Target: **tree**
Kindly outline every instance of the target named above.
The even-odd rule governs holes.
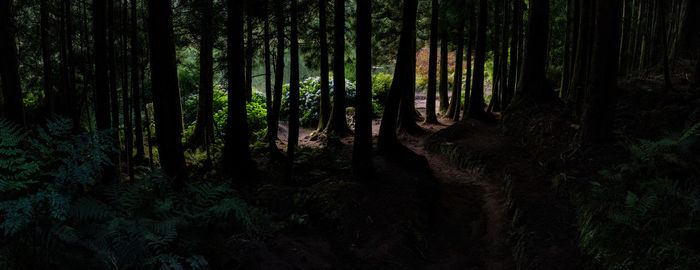
[[[378,141],[378,148],[383,151],[393,151],[402,147],[397,138],[397,129],[400,103],[403,102],[402,98],[407,90],[406,84],[412,85],[409,81],[415,72],[415,65],[411,65],[411,59],[415,54],[413,47],[413,41],[415,38],[413,31],[415,27],[415,16],[417,8],[417,0],[404,0],[401,33],[395,67],[394,75],[385,105],[384,113],[381,122]]]
[[[334,7],[334,50],[333,69],[334,91],[334,99],[332,111],[326,129],[330,132],[340,135],[346,134],[350,132],[345,116],[346,112],[345,100],[346,96],[345,89],[345,59],[344,55],[345,51],[345,0],[335,0]]]
[[[95,0],[93,4],[93,27],[94,43],[95,73],[96,77],[94,90],[95,102],[94,106],[95,110],[96,125],[98,130],[106,130],[111,127],[110,120],[110,100],[108,78],[106,38],[105,4],[107,0]]]
[[[173,36],[171,0],[148,0],[148,7],[149,20],[148,20],[152,89],[156,135],[160,156],[160,163],[167,176],[173,177],[178,185],[183,185],[183,171],[185,164],[183,148],[181,140],[182,132],[182,119],[180,103],[180,96],[177,73],[177,64],[175,54],[175,48]]]
[[[670,76],[669,59],[669,49],[666,27],[661,27],[659,27],[659,30],[662,34],[662,39],[659,41],[662,42],[663,52],[663,65],[664,83],[666,90],[672,90],[673,88]],[[660,19],[663,26],[667,24],[666,20],[665,1],[661,0],[657,0],[658,6],[657,10],[660,15]]]
[[[290,107],[289,120],[288,148],[287,155],[288,161],[287,168],[287,174],[290,179],[292,174],[295,151],[298,144],[299,134],[299,55],[297,11],[297,0],[291,0],[290,20],[291,22],[290,45],[290,75],[289,98]]]
[[[466,79],[464,83],[465,91],[464,108],[462,114],[464,119],[468,117],[468,106],[470,97],[471,89],[471,80],[473,74],[472,69],[472,58],[476,36],[476,19],[474,15],[475,5],[475,1],[469,1],[468,11],[469,21],[469,31],[468,44],[466,54]],[[458,119],[458,114],[457,116],[453,119]],[[459,108],[456,113],[459,114]]]
[[[252,100],[252,78],[253,62],[253,58],[255,51],[254,47],[253,28],[253,4],[252,6],[253,1],[247,1],[246,4],[247,4],[246,8],[247,12],[246,17],[246,25],[247,39],[245,53],[245,86],[246,100],[248,101]]]
[[[438,123],[435,104],[437,81],[437,64],[438,38],[439,8],[438,0],[431,0],[431,7],[432,9],[431,13],[430,36],[430,44],[428,80],[428,85],[426,107],[426,114],[425,123]]]
[[[241,1],[227,1],[227,58],[228,102],[228,114],[226,126],[226,137],[224,149],[224,165],[230,173],[247,173],[251,171],[251,166],[253,162],[250,156],[248,138],[248,130],[246,110],[244,64],[245,55],[244,48],[244,41],[242,5]]]
[[[614,111],[617,99],[617,88],[616,84],[619,48],[616,48],[620,41],[619,27],[621,12],[621,1],[596,0],[597,21],[595,29],[595,41],[593,49],[593,56],[589,79],[585,95],[585,105],[581,139],[585,142],[600,142],[612,139],[613,119]]]
[[[413,1],[408,2],[404,2],[404,5],[409,5],[410,7],[407,11],[404,7],[404,12],[408,11],[409,12],[402,15],[402,31],[409,33],[410,46],[410,50],[415,53],[410,54],[409,62],[406,64],[412,68],[412,72],[407,72],[403,87],[405,89],[402,93],[399,111],[398,128],[401,131],[413,134],[422,133],[423,129],[416,122],[422,120],[420,114],[415,107],[415,103],[416,75],[415,71],[416,61],[416,31],[417,9],[417,0],[414,7]],[[404,27],[408,27],[409,28],[404,30]]]
[[[121,2],[122,4],[122,21],[121,25],[122,35],[122,106],[124,128],[125,146],[125,161],[126,161],[129,180],[133,181],[134,177],[133,164],[133,134],[130,110],[129,84],[128,79],[129,79],[128,64],[128,49],[127,42],[128,14],[127,1],[125,0]],[[136,14],[132,14],[133,17]]]
[[[269,18],[268,13],[269,15],[269,1],[265,0],[263,3],[264,14],[263,18],[264,22],[263,36],[264,58],[265,80],[266,108],[270,112],[266,114],[266,118],[268,125],[268,133],[267,138],[270,139],[270,123],[274,122],[272,116],[271,112],[273,108],[272,103],[272,95],[271,72],[271,63],[270,59],[271,55],[270,48]],[[274,140],[270,140],[270,145],[274,144]]]
[[[319,8],[319,25],[320,55],[320,79],[321,83],[320,98],[319,121],[317,129],[317,133],[323,131],[326,127],[329,121],[331,110],[330,100],[329,77],[328,51],[327,34],[327,25],[326,12],[327,0],[318,0]]]
[[[272,111],[268,120],[268,130],[267,137],[270,151],[272,156],[276,158],[280,155],[278,148],[277,150],[276,142],[278,134],[278,124],[281,105],[282,89],[284,69],[284,42],[285,38],[284,29],[285,26],[283,12],[283,3],[280,1],[274,1],[274,10],[276,21],[277,51],[275,64],[275,81],[273,98]]]
[[[448,98],[448,46],[449,40],[448,35],[444,29],[442,32],[440,54],[440,79],[439,92],[440,104],[439,111],[443,116],[448,110],[449,103]]]
[[[488,20],[488,15],[487,0],[480,0],[478,21],[476,42],[473,74],[469,108],[469,114],[474,117],[480,117],[484,115],[484,109],[485,105],[484,98],[484,70],[486,47],[486,31]]]
[[[52,77],[51,55],[52,55],[49,42],[49,25],[51,24],[49,21],[49,13],[48,0],[40,0],[40,42],[42,59],[43,77],[43,91],[44,89],[46,112],[53,113],[55,109],[54,95]]]
[[[25,119],[20,80],[18,70],[19,65],[17,55],[17,48],[15,43],[15,39],[13,27],[12,10],[12,0],[1,0],[0,5],[0,56],[2,56],[3,62],[0,66],[0,77],[2,80],[2,86],[4,117],[18,124],[25,125]]]
[[[446,117],[451,119],[457,121],[459,120],[461,108],[462,76],[463,66],[464,42],[464,38],[465,18],[460,18],[458,25],[457,44],[456,58],[454,79],[453,88],[452,94]]]
[[[552,100],[555,97],[552,89],[547,82],[545,71],[547,58],[547,45],[549,26],[549,0],[530,0],[529,21],[522,70],[517,86],[516,99],[527,99],[539,102],[544,102]]]
[[[355,129],[352,161],[353,167],[356,172],[363,173],[368,172],[371,166],[372,136],[372,101],[371,52],[371,0],[357,0],[357,7],[356,52],[356,67],[357,79],[355,121]],[[434,87],[435,79],[433,73],[433,97],[435,93]],[[433,115],[434,113],[434,97],[433,99]]]
[[[133,119],[134,123],[136,154],[135,159],[139,164],[144,160],[143,130],[141,118],[141,95],[139,81],[140,77],[139,62],[139,53],[138,26],[137,22],[138,16],[136,5],[136,0],[130,0],[131,18],[130,17],[131,50],[131,79],[132,87]]]
[[[200,23],[199,27],[200,31],[200,39],[199,62],[200,71],[199,82],[199,95],[196,125],[193,134],[188,143],[193,147],[202,146],[209,150],[209,145],[214,141],[213,100],[213,77],[214,73],[213,66],[213,49],[215,36],[215,32],[212,25],[213,9],[213,0],[201,0],[200,7]]]

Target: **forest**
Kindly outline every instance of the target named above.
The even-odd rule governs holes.
[[[0,269],[695,269],[700,263],[700,0],[0,0]]]

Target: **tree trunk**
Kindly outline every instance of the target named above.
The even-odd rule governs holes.
[[[579,25],[575,56],[572,65],[572,72],[568,87],[564,94],[564,100],[576,115],[581,115],[584,89],[587,81],[588,71],[590,66],[593,37],[593,28],[595,24],[594,9],[594,2],[590,1],[579,1]]]
[[[582,141],[588,143],[606,141],[612,139],[613,122],[617,93],[616,81],[619,49],[617,46],[620,41],[619,28],[621,9],[620,1],[597,0],[597,15],[598,21],[596,25],[595,43],[593,51],[590,79],[586,89],[585,106],[582,131]]]
[[[266,119],[269,126],[269,123],[273,122],[272,117],[272,94],[271,73],[270,56],[271,58],[270,44],[269,21],[269,5],[268,7],[269,1],[264,1],[264,12],[265,16],[263,16],[264,24],[263,34],[264,36],[263,40],[264,54],[265,82],[266,108]],[[268,138],[269,136],[269,130],[270,130],[268,125]]]
[[[486,47],[486,31],[488,20],[488,13],[487,0],[480,0],[479,8],[478,25],[476,43],[475,53],[474,72],[472,82],[469,110],[470,115],[474,117],[481,117],[485,114],[484,109],[485,105],[484,100],[484,70]]]
[[[493,55],[492,78],[492,96],[490,102],[489,102],[487,111],[491,112],[498,111],[498,109],[500,98],[500,94],[501,86],[502,82],[500,74],[501,69],[501,58],[502,58],[500,50],[501,26],[499,21],[501,17],[501,12],[502,8],[500,4],[503,1],[495,1],[493,17],[494,24],[493,31],[493,40],[492,51]]]
[[[51,66],[51,51],[49,41],[49,25],[52,25],[49,21],[48,4],[48,0],[40,0],[40,40],[42,55],[43,79],[42,77],[44,91],[46,111],[50,114],[54,113],[55,109],[55,103],[53,89]]]
[[[106,43],[105,6],[106,0],[95,0],[93,4],[93,24],[94,46],[95,70],[96,75],[95,86],[95,108],[96,126],[98,130],[106,130],[111,127],[110,118],[110,100],[108,79],[107,56]]]
[[[295,151],[298,144],[299,134],[299,85],[299,54],[297,13],[297,0],[291,0],[290,20],[291,22],[290,45],[290,75],[289,98],[290,107],[289,112],[289,128],[287,156],[287,176],[290,181],[293,174],[293,164],[295,155]]]
[[[442,33],[441,41],[440,56],[440,74],[439,97],[440,105],[439,110],[440,114],[444,116],[448,110],[449,106],[448,89],[448,72],[449,74],[448,65],[448,45],[449,41],[447,33]],[[443,32],[447,32],[445,29]]]
[[[214,142],[213,101],[213,56],[214,32],[212,28],[213,6],[212,0],[203,0],[201,6],[200,36],[199,64],[200,68],[199,89],[199,95],[196,125],[188,147],[203,147],[208,150],[209,143]]]
[[[518,2],[513,2],[512,9],[513,7],[513,13],[511,34],[510,53],[510,65],[508,75],[508,83],[503,93],[503,111],[505,111],[510,103],[515,93],[514,92],[516,83],[516,79],[518,62],[518,41],[520,38],[520,19],[520,11]],[[567,72],[564,72],[565,76],[566,76]]]
[[[458,121],[460,117],[461,105],[461,100],[462,82],[464,39],[465,18],[462,18],[458,24],[457,46],[455,68],[455,72],[452,93],[448,109],[447,118]]]
[[[405,0],[403,8],[403,20],[393,80],[388,95],[380,128],[378,142],[378,148],[383,151],[392,151],[401,147],[397,137],[397,130],[400,104],[405,91],[408,91],[405,84],[411,84],[408,81],[415,72],[415,67],[410,64],[412,55],[416,55],[413,49],[413,41],[415,38],[413,31],[415,27],[415,17],[417,6],[417,0]]]
[[[135,159],[137,164],[141,164],[144,158],[143,129],[141,118],[141,95],[139,85],[139,79],[140,75],[139,68],[139,58],[138,25],[137,23],[138,15],[136,7],[136,0],[131,0],[130,3],[131,16],[130,20],[131,46],[131,77],[133,112],[134,113],[133,118],[134,123],[136,154]]]
[[[235,174],[245,174],[251,171],[253,164],[249,150],[249,134],[247,122],[245,94],[245,88],[244,59],[245,55],[244,46],[243,18],[242,5],[240,1],[227,1],[227,61],[228,99],[228,114],[226,130],[226,137],[224,149],[224,165],[228,173]]]
[[[426,116],[425,123],[438,123],[436,112],[436,104],[437,70],[437,68],[438,33],[439,11],[438,0],[432,0],[431,5],[431,10],[430,39],[429,67],[428,76],[428,85],[426,105]]]
[[[500,85],[498,93],[499,93],[498,106],[494,106],[494,111],[502,111],[506,108],[510,101],[511,97],[508,92],[509,79],[508,72],[508,43],[509,31],[510,5],[508,0],[504,0],[503,5],[504,12],[503,17],[501,33],[502,33],[500,47],[501,51],[501,55],[500,59],[501,61],[499,74],[500,80]]]
[[[180,186],[184,184],[183,174],[185,163],[181,139],[182,133],[182,120],[177,72],[177,65],[173,35],[171,1],[167,0],[148,0],[148,7],[149,20],[148,25],[149,30],[152,90],[156,128],[156,136],[159,148],[161,165],[166,175],[175,179],[176,185]]]
[[[415,74],[416,58],[416,25],[417,1],[408,1],[403,4],[409,5],[408,9],[404,9],[402,24],[409,26],[411,46],[410,50],[414,53],[410,54],[408,66],[412,67],[413,72],[407,73],[408,76],[405,81],[406,85],[403,86],[405,90],[403,93],[400,105],[398,125],[400,131],[416,134],[417,133],[423,132],[423,130],[417,123],[417,121],[422,121],[421,117],[415,108],[415,84],[416,78]]]
[[[517,87],[516,96],[517,99],[529,99],[538,102],[546,102],[554,99],[554,94],[547,81],[545,70],[546,66],[549,23],[549,0],[532,0],[530,3],[528,30],[524,57],[522,71]]]
[[[133,181],[134,177],[133,164],[133,133],[130,109],[129,85],[128,48],[127,42],[128,24],[128,5],[127,0],[121,1],[122,9],[122,19],[121,23],[122,39],[122,101],[122,108],[124,128],[125,145],[125,149],[127,169],[130,181]]]
[[[465,89],[464,90],[465,94],[464,103],[461,113],[464,120],[468,117],[468,105],[470,101],[471,88],[472,76],[473,75],[472,68],[472,59],[477,31],[476,27],[476,17],[474,16],[475,8],[475,2],[471,1],[468,7],[469,23],[469,33],[467,49],[466,56],[466,73],[464,85]],[[459,115],[459,109],[458,112]]]
[[[665,25],[667,24],[666,19],[666,15],[665,2],[662,0],[657,0],[658,6],[658,12],[660,13],[661,27],[658,28],[661,33],[662,39],[661,39],[663,50],[663,63],[664,83],[666,90],[672,90],[673,88],[670,75],[668,44],[667,33]]]
[[[368,173],[371,169],[372,133],[372,106],[371,49],[371,38],[372,34],[371,29],[371,0],[357,0],[357,27],[356,31],[357,35],[356,44],[356,73],[357,79],[355,121],[355,129],[352,162],[353,168],[356,173]],[[434,94],[434,83],[435,79],[433,74],[433,96]],[[434,97],[433,99],[433,115],[434,113]]]
[[[277,50],[275,70],[275,79],[274,93],[271,116],[268,120],[268,132],[267,136],[271,154],[274,157],[278,157],[280,154],[276,144],[278,133],[278,124],[281,105],[282,89],[284,70],[284,47],[285,37],[284,32],[285,22],[283,11],[283,4],[279,1],[274,1],[274,11],[276,19],[277,45]]]
[[[328,125],[327,126],[327,131],[340,135],[350,133],[345,116],[346,112],[346,106],[345,101],[346,97],[345,82],[345,72],[344,68],[345,62],[344,54],[345,50],[345,18],[345,0],[335,0],[334,7],[334,54],[333,65],[334,95],[333,106]]]
[[[252,9],[252,5],[248,4],[248,13],[246,17],[246,26],[247,36],[245,62],[245,80],[246,100],[251,102],[252,98],[252,78],[253,58],[254,54],[253,31],[253,24],[251,11]]]
[[[15,35],[13,31],[12,0],[0,0],[0,56],[2,56],[3,62],[0,66],[0,78],[2,82],[3,105],[4,117],[20,125],[25,125],[25,116],[22,95],[21,84],[18,72],[19,63],[18,62],[17,49],[15,41]]]
[[[114,0],[106,0],[108,4],[107,7],[107,24],[108,36],[107,51],[108,63],[110,92],[111,112],[111,126],[114,130],[115,134],[115,144],[120,150],[121,148],[119,140],[119,103],[117,87],[117,77],[115,45],[115,37],[114,6]]]
[[[320,100],[319,121],[317,131],[320,132],[326,128],[330,117],[331,109],[330,102],[329,75],[328,53],[327,32],[327,25],[326,12],[327,0],[319,0],[319,29],[320,51],[320,77],[321,83]]]

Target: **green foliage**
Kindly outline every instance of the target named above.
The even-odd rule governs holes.
[[[388,96],[393,78],[393,74],[382,73],[372,74],[372,80],[373,98],[375,102],[375,112],[378,108],[379,112],[383,111],[384,105]]]
[[[300,125],[306,127],[314,127],[318,122],[320,107],[320,98],[321,84],[320,77],[310,77],[301,82],[300,83]],[[345,79],[346,102],[346,106],[350,107],[354,106],[355,102],[356,87],[354,82]],[[289,115],[289,84],[283,85],[282,105],[280,114],[282,118],[288,119]],[[334,95],[334,84],[332,76],[329,80],[330,98],[332,103]]]
[[[700,263],[700,253],[697,246],[697,237],[700,232],[700,190],[697,183],[697,161],[690,150],[690,146],[695,138],[694,132],[700,127],[699,123],[679,136],[669,137],[656,141],[642,140],[636,143],[628,142],[626,146],[633,160],[618,165],[612,170],[600,171],[601,181],[592,182],[590,194],[593,198],[580,199],[579,219],[581,234],[580,244],[583,251],[592,256],[597,263],[604,268],[621,269],[670,269],[691,269]]]
[[[96,184],[100,171],[111,162],[109,156],[114,152],[110,130],[93,133],[71,134],[72,124],[69,120],[59,118],[48,122],[45,127],[39,128],[30,137],[28,132],[5,120],[0,121],[0,228],[4,236],[0,241],[0,269],[50,269],[68,265],[76,269],[202,269],[208,267],[207,259],[200,253],[210,244],[203,241],[221,235],[234,234],[250,239],[257,237],[263,230],[266,218],[258,210],[247,205],[228,184],[198,183],[189,184],[183,189],[176,190],[168,179],[158,171],[149,174],[138,182],[103,185]]]

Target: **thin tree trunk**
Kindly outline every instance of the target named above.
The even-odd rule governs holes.
[[[502,82],[500,74],[501,60],[500,44],[501,42],[501,26],[499,22],[501,15],[500,10],[501,12],[502,8],[500,4],[503,1],[495,1],[493,18],[494,23],[493,32],[493,39],[492,52],[494,56],[493,58],[492,75],[492,95],[491,100],[488,105],[487,111],[491,112],[499,110],[496,108],[499,106],[500,96],[500,90]]]
[[[319,120],[317,129],[317,133],[323,131],[327,126],[330,116],[331,111],[329,81],[328,47],[327,38],[327,25],[326,12],[327,0],[319,0],[319,29],[320,51],[320,78],[321,82],[320,101]]]
[[[525,50],[525,56],[523,60],[522,72],[517,87],[516,98],[521,99],[531,99],[537,102],[545,102],[551,100],[554,96],[552,89],[548,84],[545,73],[547,54],[547,43],[549,27],[549,0],[531,0],[530,5],[528,31]]]
[[[295,156],[295,151],[298,144],[299,134],[299,61],[299,45],[298,43],[297,0],[291,0],[290,21],[291,21],[290,46],[290,75],[289,98],[290,107],[289,112],[289,130],[287,156],[287,176],[290,181],[293,174],[293,164]]]
[[[128,5],[127,0],[125,0],[121,2],[122,4],[122,52],[123,56],[122,61],[122,82],[123,116],[124,128],[126,161],[128,170],[129,180],[133,181],[134,177],[133,164],[133,133],[130,110],[129,83],[129,75],[128,65],[129,61],[128,54],[127,38],[128,28]]]
[[[3,62],[0,66],[0,76],[2,84],[3,104],[4,117],[20,125],[25,125],[25,116],[22,95],[21,85],[18,70],[19,65],[15,40],[15,35],[12,31],[13,27],[12,10],[12,0],[0,0],[0,54]]]
[[[274,122],[272,116],[272,97],[271,70],[270,59],[271,55],[270,46],[269,20],[269,16],[266,15],[269,14],[269,1],[264,1],[265,16],[263,17],[264,23],[264,38],[263,42],[264,52],[265,83],[266,107],[266,115],[268,126],[268,133],[267,137],[269,137],[270,132],[270,128],[269,123]]]
[[[439,109],[440,114],[444,116],[448,110],[449,106],[448,91],[448,72],[449,74],[448,65],[448,44],[449,42],[447,33],[442,33],[441,41],[440,56],[440,75],[439,96],[439,100],[440,104]],[[444,29],[443,32],[447,32]]]
[[[134,114],[133,120],[134,122],[136,154],[135,159],[137,164],[141,164],[144,158],[143,129],[141,118],[141,95],[139,85],[139,79],[140,75],[139,68],[139,56],[138,27],[137,23],[138,15],[136,5],[136,0],[131,0],[130,5],[131,12],[130,25],[130,29],[131,37],[130,41],[131,45],[131,74],[133,110]]]
[[[508,0],[504,0],[503,5],[504,12],[503,16],[501,44],[500,43],[501,53],[501,61],[499,74],[501,83],[500,82],[499,93],[498,106],[494,106],[494,111],[502,111],[506,108],[510,101],[511,96],[507,92],[506,94],[509,83],[508,68],[508,46],[509,28],[510,8]]]
[[[438,123],[436,112],[436,104],[437,68],[438,33],[439,11],[438,0],[431,0],[431,12],[430,39],[429,67],[428,76],[428,85],[426,105],[426,114],[425,123]]]
[[[196,125],[193,133],[190,139],[188,147],[204,147],[206,150],[209,146],[208,143],[213,142],[214,136],[213,128],[214,124],[213,119],[213,55],[214,33],[212,28],[213,6],[213,0],[203,0],[201,4],[200,38],[199,63],[200,68],[199,89],[199,96]]]
[[[274,11],[276,19],[277,45],[277,51],[275,67],[275,80],[273,104],[271,118],[268,122],[268,139],[271,155],[277,158],[280,154],[276,144],[278,133],[278,124],[281,105],[282,89],[284,70],[284,46],[285,38],[284,31],[285,21],[283,13],[283,4],[279,1],[274,1]]]
[[[447,118],[458,121],[460,117],[461,105],[461,94],[463,65],[464,43],[464,34],[465,22],[466,18],[462,18],[458,24],[457,46],[455,68],[455,72],[452,93],[448,109]]]
[[[482,117],[484,114],[485,101],[484,103],[484,70],[486,47],[486,30],[488,22],[488,13],[487,0],[480,0],[476,44],[475,52],[474,73],[473,75],[469,108],[469,112],[472,117]]]
[[[582,141],[587,142],[598,142],[612,139],[613,123],[617,89],[616,83],[619,48],[617,46],[620,41],[619,28],[621,9],[620,1],[597,0],[596,8],[598,19],[596,26],[596,35],[589,83],[586,89],[586,97],[582,131]]]
[[[668,47],[667,32],[665,27],[666,23],[666,15],[665,4],[663,0],[657,0],[658,6],[658,11],[660,14],[661,25],[659,28],[662,33],[662,37],[661,41],[663,44],[663,63],[664,83],[666,90],[672,90],[673,88],[670,75],[669,59],[668,52]]]
[[[472,68],[472,59],[474,48],[477,30],[475,13],[475,2],[471,1],[468,7],[469,23],[469,33],[467,49],[466,54],[466,78],[464,83],[465,91],[464,89],[465,94],[464,103],[461,113],[463,119],[466,119],[468,116],[468,105],[470,101],[471,90],[472,76],[473,75]],[[457,113],[459,114],[460,112],[458,109]]]
[[[43,79],[42,77],[44,92],[46,109],[48,113],[53,113],[55,110],[55,105],[53,89],[51,66],[51,52],[49,42],[49,25],[52,25],[49,21],[48,4],[48,0],[40,0],[40,40],[42,55]]]
[[[156,128],[156,137],[158,142],[161,165],[167,176],[174,178],[177,186],[181,187],[183,183],[185,162],[181,138],[182,134],[182,119],[180,103],[180,97],[177,74],[177,65],[173,35],[171,1],[167,0],[149,0],[148,5],[149,21],[148,21],[151,61],[151,72],[152,90]]]
[[[252,98],[252,78],[253,58],[254,54],[253,31],[253,24],[251,11],[252,9],[252,5],[248,4],[247,8],[248,12],[246,19],[246,24],[247,38],[245,56],[245,80],[246,100],[251,102]],[[249,3],[252,3],[250,0]]]
[[[355,124],[355,129],[352,161],[353,167],[356,173],[369,173],[371,170],[372,132],[372,102],[371,51],[371,38],[372,34],[371,15],[371,0],[357,0],[357,16],[356,63],[357,85]],[[433,84],[435,79],[433,75]]]
[[[346,112],[345,71],[345,60],[344,56],[345,48],[345,0],[335,0],[334,7],[334,54],[333,65],[334,95],[333,106],[328,125],[326,126],[327,131],[340,135],[346,134],[350,132],[345,116]]]
[[[519,8],[517,2],[512,2],[513,13],[511,34],[510,51],[510,65],[508,75],[508,83],[503,93],[503,111],[505,111],[510,103],[514,95],[514,91],[516,83],[517,83],[516,79],[518,62],[518,46],[520,21],[518,18],[520,17],[520,13]],[[568,72],[564,72],[564,76],[567,76]]]

